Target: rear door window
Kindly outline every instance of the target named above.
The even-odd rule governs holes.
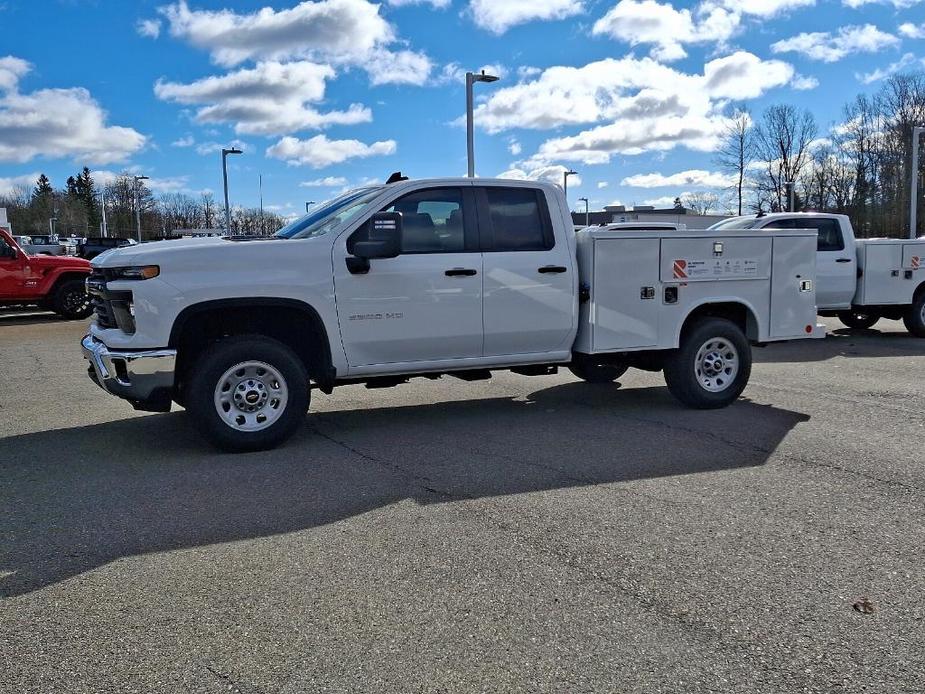
[[[839,251],[844,250],[844,242],[838,221],[834,219],[818,218],[814,219],[810,218],[803,219],[792,218],[786,219],[773,220],[762,228],[791,229],[813,229],[817,231],[817,251]]]
[[[545,197],[541,191],[533,188],[511,187],[492,187],[480,188],[479,195],[481,212],[480,221],[480,228],[484,250],[497,251],[539,251],[551,249],[554,245],[554,236]]]

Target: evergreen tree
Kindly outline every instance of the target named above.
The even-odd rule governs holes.
[[[51,198],[54,192],[49,179],[43,172],[36,181],[36,185],[31,196],[33,201],[46,201]]]

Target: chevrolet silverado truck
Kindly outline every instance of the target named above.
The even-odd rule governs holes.
[[[117,249],[96,258],[88,284],[97,316],[82,344],[90,376],[100,387],[146,411],[168,411],[174,402],[187,409],[205,436],[220,448],[235,451],[265,449],[284,441],[302,423],[314,388],[328,394],[339,385],[394,386],[414,376],[482,379],[503,368],[526,376],[553,374],[562,365],[589,383],[612,383],[630,367],[663,372],[671,394],[691,408],[722,408],[738,398],[750,377],[751,345],[817,336],[815,286],[815,231],[608,231],[591,228],[574,234],[563,190],[550,184],[525,181],[456,178],[413,181],[394,175],[387,184],[359,188],[329,201],[266,239],[190,238]]]
[[[86,291],[85,282],[92,270],[88,261],[70,256],[34,255],[27,253],[5,229],[0,228],[0,306],[25,306],[34,305],[46,310],[52,310],[64,319],[80,319],[88,317],[92,312],[89,296]]]
[[[777,229],[808,228],[817,230],[817,297],[819,314],[823,316],[837,316],[846,326],[857,329],[869,329],[882,318],[903,321],[909,333],[918,337],[925,337],[925,239],[856,239],[850,220],[846,215],[822,213],[776,213],[759,216],[735,217],[712,226],[715,231],[726,228]]]

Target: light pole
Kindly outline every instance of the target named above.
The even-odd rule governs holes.
[[[227,163],[227,155],[242,154],[242,150],[235,147],[227,149],[223,147],[222,152],[223,182],[224,186],[225,220],[225,229],[226,233],[230,233],[230,212],[228,190]]]
[[[101,191],[99,194],[100,198],[102,219],[101,220],[101,237],[108,237],[108,230],[106,212],[106,205],[105,192]]]
[[[585,197],[579,198],[579,202],[585,202],[585,211],[586,221],[585,226],[588,227],[590,226],[589,200]]]
[[[310,213],[310,207],[317,203],[314,201],[306,201],[305,205],[306,213]]]
[[[567,180],[569,176],[578,174],[573,170],[567,170],[563,172],[563,187],[565,196],[567,201],[567,197],[568,185]]]
[[[139,182],[145,180],[149,180],[149,177],[142,175],[134,175],[134,189],[135,205],[136,219],[137,239],[140,244],[142,240],[141,217],[140,205]]]
[[[913,239],[917,238],[916,234],[917,230],[917,210],[918,188],[918,164],[919,158],[918,154],[920,138],[925,131],[925,127],[913,127],[912,150],[912,173],[910,195],[911,199],[910,208],[910,227],[909,238]]]
[[[468,177],[475,177],[474,152],[473,91],[473,86],[475,82],[480,82],[491,83],[499,80],[498,76],[486,74],[484,70],[479,73],[466,72],[466,97],[467,119],[467,145]]]

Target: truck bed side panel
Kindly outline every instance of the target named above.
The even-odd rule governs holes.
[[[905,305],[911,303],[916,289],[925,279],[925,241],[916,240],[882,239],[858,240],[858,264],[861,274],[854,304],[863,306],[886,305]]]

